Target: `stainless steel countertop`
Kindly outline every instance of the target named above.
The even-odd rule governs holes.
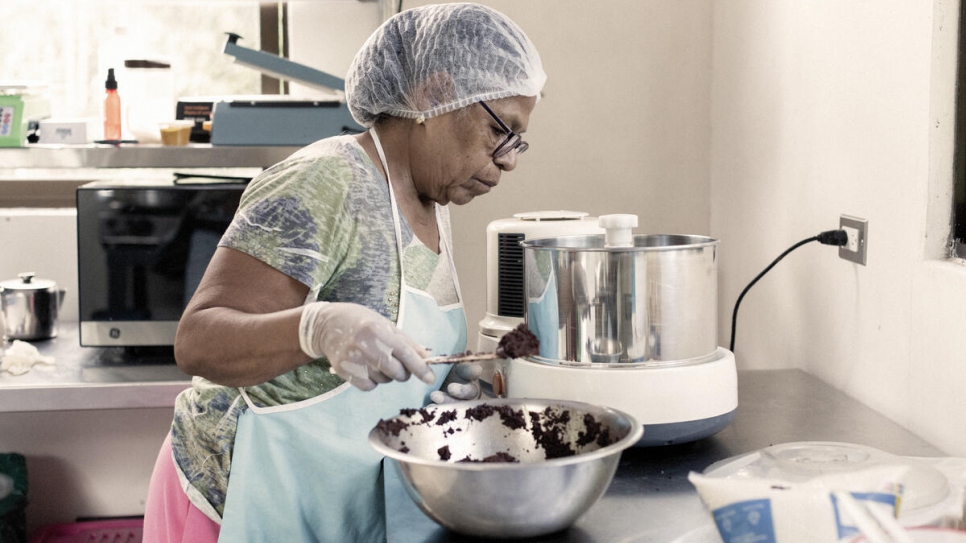
[[[0,371],[0,412],[53,411],[71,410],[172,407],[176,396],[190,385],[190,377],[179,370],[170,353],[156,349],[127,350],[119,348],[93,348],[79,346],[77,323],[60,323],[58,327],[58,338],[31,342],[44,356],[52,356],[56,362],[52,366],[37,364],[28,373],[18,376]],[[11,342],[0,342],[0,348],[9,348]]]
[[[714,462],[779,443],[806,441],[830,441],[860,444],[907,456],[940,457],[946,454],[870,408],[800,370],[759,370],[738,372],[739,406],[735,422],[717,435],[693,443],[657,448],[633,448],[624,452],[616,475],[606,494],[571,528],[551,535],[524,540],[528,542],[590,543],[672,542],[688,534],[713,534],[712,521],[687,477],[689,471],[702,471]],[[390,543],[438,543],[483,541],[450,532],[426,517],[406,494],[395,468],[387,463],[386,472]]]
[[[287,146],[214,146],[210,144],[190,144],[186,146],[165,146],[157,144],[130,144],[118,146],[99,144],[75,145],[47,145],[33,144],[26,147],[0,149],[0,163],[6,168],[176,168],[256,167],[266,168],[286,158],[301,147]]]

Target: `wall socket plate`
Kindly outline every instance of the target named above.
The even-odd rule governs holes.
[[[840,228],[846,231],[849,239],[847,244],[843,246],[839,246],[839,256],[844,259],[866,266],[866,258],[868,242],[868,220],[847,215],[840,215]]]

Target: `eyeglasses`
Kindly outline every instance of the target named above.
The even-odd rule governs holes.
[[[492,156],[494,159],[502,157],[515,150],[518,154],[522,154],[529,148],[529,144],[522,139],[522,136],[514,132],[482,101],[478,102],[489,115],[496,121],[499,126],[506,134],[506,139],[493,151]]]

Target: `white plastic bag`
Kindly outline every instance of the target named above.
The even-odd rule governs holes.
[[[21,375],[29,372],[35,364],[41,364],[54,365],[54,357],[43,356],[35,346],[20,340],[14,340],[9,348],[2,355],[2,360],[0,360],[0,371],[6,371],[14,375]]]

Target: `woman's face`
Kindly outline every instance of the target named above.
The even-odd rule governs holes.
[[[445,205],[451,202],[458,205],[466,204],[476,197],[487,193],[499,184],[502,173],[514,169],[519,158],[515,150],[498,158],[493,158],[493,152],[506,138],[506,134],[496,121],[478,103],[463,109],[426,120],[422,131],[417,130],[418,145],[411,146],[413,153],[410,164],[414,185],[421,198]],[[487,105],[509,128],[518,134],[526,133],[530,115],[536,103],[536,98],[518,96],[499,100],[488,101]]]

